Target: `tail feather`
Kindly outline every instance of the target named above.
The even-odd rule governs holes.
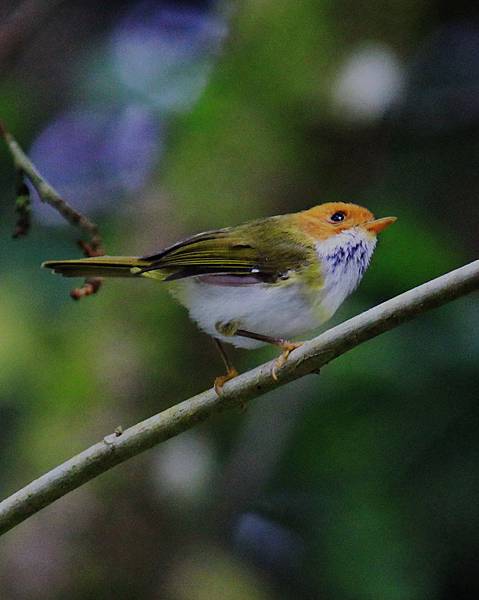
[[[50,268],[55,272],[67,277],[134,277],[142,274],[140,270],[150,265],[150,261],[135,257],[120,257],[102,256],[100,257],[68,260],[48,261],[43,263],[41,267]]]

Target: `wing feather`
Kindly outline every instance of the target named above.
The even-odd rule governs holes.
[[[272,217],[237,227],[222,229],[201,233],[181,241],[152,256],[146,256],[141,259],[151,263],[143,271],[163,270],[168,273],[166,280],[209,274],[221,274],[243,276],[254,274],[259,280],[274,281],[289,271],[298,269],[307,265],[311,255],[310,249],[311,243],[309,239],[299,239],[283,228],[278,236],[278,221],[283,217]]]

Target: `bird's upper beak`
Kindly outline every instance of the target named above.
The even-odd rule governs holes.
[[[398,219],[395,217],[384,217],[382,218],[376,219],[365,223],[364,226],[368,231],[375,235],[376,235],[390,225],[394,223]]]

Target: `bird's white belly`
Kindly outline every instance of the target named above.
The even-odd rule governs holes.
[[[189,311],[191,318],[196,321],[201,329],[213,337],[242,348],[254,348],[264,345],[262,342],[243,337],[222,335],[216,327],[234,323],[237,328],[264,335],[289,339],[312,330],[330,315],[322,317],[318,306],[319,302],[305,294],[300,284],[294,283],[275,285],[259,283],[241,286],[226,286],[207,283],[198,278],[191,278],[175,282],[171,290],[176,297]]]
[[[217,327],[230,325],[234,328],[272,337],[289,339],[313,330],[331,317],[350,293],[357,287],[368,265],[376,243],[375,238],[355,227],[317,245],[317,254],[321,267],[321,275],[313,282],[303,273],[302,278],[293,274],[288,280],[276,283],[247,283],[235,286],[230,280],[229,285],[221,284],[221,278],[197,277],[186,278],[171,283],[171,291],[189,311],[191,318],[197,322],[200,328],[213,337],[242,348],[253,348],[261,346],[262,342],[239,336],[221,334]]]

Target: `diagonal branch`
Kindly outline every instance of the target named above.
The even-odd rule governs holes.
[[[13,159],[16,172],[16,183],[17,195],[16,210],[19,215],[14,237],[20,237],[27,234],[29,227],[30,202],[28,189],[24,182],[25,178],[29,180],[37,192],[42,202],[47,203],[60,213],[66,221],[82,230],[90,237],[90,242],[79,241],[80,246],[86,256],[99,256],[104,254],[101,238],[98,227],[94,222],[71,206],[39,172],[35,166],[24,152],[14,137],[6,129],[0,122],[0,135],[3,137]],[[72,290],[71,295],[74,300],[97,292],[101,284],[101,278],[92,278],[86,280],[82,287]]]
[[[239,406],[273,389],[310,373],[317,372],[322,366],[364,342],[398,326],[431,309],[445,304],[479,288],[479,259],[471,263],[404,293],[373,308],[333,328],[307,342],[292,353],[286,364],[278,373],[278,382],[271,377],[272,362],[266,363],[227,383],[220,398],[212,389],[182,402],[122,432],[118,431],[39,478],[0,503],[0,534],[4,533],[61,497],[116,465],[192,427],[217,412]]]

